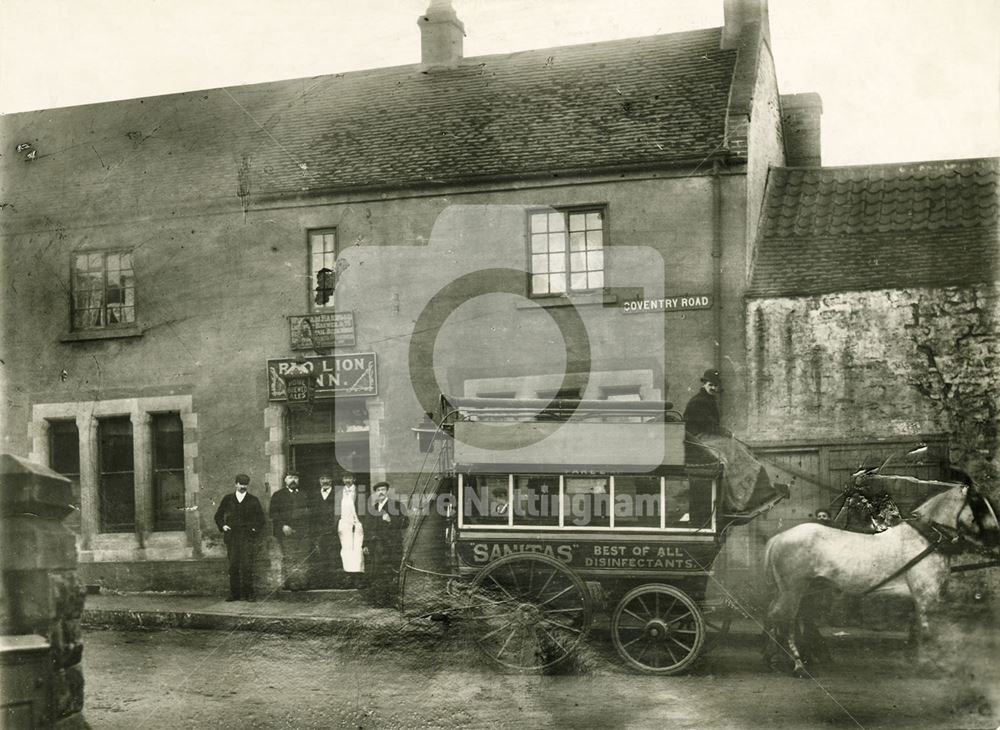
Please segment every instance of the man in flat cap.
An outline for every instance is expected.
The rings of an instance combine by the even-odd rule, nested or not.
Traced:
[[[244,600],[255,601],[254,572],[256,552],[259,537],[264,533],[265,517],[260,501],[248,491],[250,482],[249,475],[239,473],[235,478],[235,490],[225,495],[221,501],[214,516],[215,523],[222,534],[228,552],[230,587],[228,601]]]
[[[288,590],[302,590],[308,587],[308,558],[310,551],[310,523],[307,496],[299,487],[299,473],[293,470],[286,473],[284,480],[284,486],[272,495],[269,508],[274,536],[280,545],[282,557],[283,587]]]
[[[398,582],[404,532],[410,521],[403,504],[388,497],[390,486],[388,482],[383,481],[377,483],[372,487],[373,493],[366,516],[365,543],[368,558],[369,602],[376,606],[393,606],[398,588]]]

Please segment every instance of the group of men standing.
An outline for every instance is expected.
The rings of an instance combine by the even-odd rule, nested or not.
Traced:
[[[285,474],[283,487],[272,495],[270,502],[272,533],[280,547],[282,556],[283,588],[293,591],[315,588],[367,588],[370,601],[376,605],[392,605],[397,583],[404,531],[409,522],[404,505],[388,496],[390,486],[386,481],[373,485],[371,499],[354,482],[353,474],[344,474],[340,485],[334,485],[331,474],[321,474],[317,488],[307,491],[300,488],[298,472],[291,471]],[[230,594],[228,600],[254,600],[254,556],[267,522],[260,501],[248,492],[250,479],[244,473],[236,476],[235,491],[222,498],[215,516],[216,525],[223,534],[229,557]]]

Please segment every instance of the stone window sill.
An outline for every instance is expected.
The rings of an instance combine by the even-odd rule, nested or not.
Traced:
[[[536,297],[520,301],[516,305],[517,309],[526,309],[538,307],[547,308],[593,305],[607,306],[617,304],[620,298],[616,295],[605,293],[593,293],[568,296],[558,296]]]
[[[65,333],[60,338],[60,342],[72,342],[111,339],[141,337],[144,331],[138,326],[128,327],[86,330]]]

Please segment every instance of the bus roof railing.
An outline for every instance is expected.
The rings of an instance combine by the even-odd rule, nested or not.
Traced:
[[[442,413],[446,416],[455,412],[482,415],[511,416],[538,414],[551,418],[569,418],[573,416],[662,416],[665,420],[676,421],[681,420],[681,415],[673,409],[673,402],[658,400],[623,401],[587,399],[541,399],[453,397],[441,395]]]

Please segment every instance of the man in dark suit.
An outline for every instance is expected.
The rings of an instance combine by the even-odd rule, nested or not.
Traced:
[[[274,536],[280,544],[285,590],[302,590],[308,587],[308,560],[311,550],[309,508],[307,495],[299,488],[299,474],[294,471],[289,471],[284,478],[284,486],[271,497],[270,510]]]
[[[319,489],[310,494],[310,503],[311,533],[314,549],[313,576],[311,583],[314,587],[325,588],[339,587],[343,580],[343,571],[341,567],[340,544],[338,533],[339,505],[336,498],[331,475],[325,472],[319,478]]]
[[[368,558],[369,601],[375,606],[392,606],[398,587],[399,568],[402,557],[402,547],[404,532],[409,523],[405,507],[399,502],[388,497],[390,485],[385,481],[376,483],[373,487],[373,495],[365,519],[365,548]]]
[[[690,399],[684,411],[684,419],[687,431],[695,435],[704,434],[727,436],[733,435],[721,425],[720,411],[718,403],[718,394],[722,391],[721,374],[718,369],[707,369],[701,379],[701,387],[697,394]]]
[[[223,535],[223,539],[228,551],[230,586],[230,593],[227,601],[245,600],[255,601],[254,572],[256,552],[259,536],[263,534],[265,523],[265,516],[260,501],[248,491],[250,479],[246,474],[240,474],[235,477],[235,492],[228,493],[222,499],[214,516],[215,523]]]

